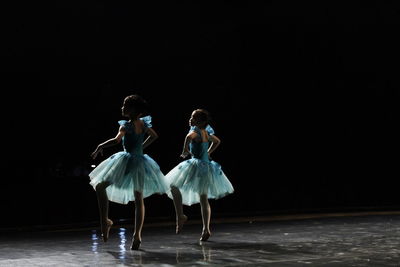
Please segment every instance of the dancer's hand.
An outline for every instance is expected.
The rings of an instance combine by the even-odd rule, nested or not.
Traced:
[[[181,155],[180,156],[181,158],[185,158],[189,156],[190,154],[190,152],[188,151],[183,151]]]
[[[103,156],[103,148],[99,147],[95,148],[97,149],[91,154],[91,156],[94,160],[100,152],[101,156]]]

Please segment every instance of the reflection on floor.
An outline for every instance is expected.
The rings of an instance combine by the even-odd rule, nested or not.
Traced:
[[[148,226],[143,229],[142,245],[139,251],[130,251],[132,229],[116,226],[111,229],[110,238],[107,243],[103,243],[97,230],[84,229],[67,231],[10,233],[3,235],[0,240],[0,266],[172,266],[247,266],[400,266],[400,214],[390,215],[348,216],[301,219],[267,220],[254,218],[235,222],[226,222],[222,220],[212,225],[212,235],[209,241],[200,243],[201,224],[194,223],[185,225],[182,234],[175,235],[173,225],[153,227]]]

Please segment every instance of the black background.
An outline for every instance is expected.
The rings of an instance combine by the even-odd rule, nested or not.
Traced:
[[[98,217],[96,196],[89,184],[88,172],[104,158],[94,161],[89,156],[97,144],[115,136],[121,116],[120,109],[124,96],[135,93],[142,95],[151,104],[154,128],[161,137],[145,152],[158,162],[165,174],[178,163],[191,112],[196,108],[207,108],[213,116],[213,127],[223,142],[214,155],[235,188],[235,193],[220,200],[212,201],[213,216],[233,216],[288,211],[342,209],[354,207],[397,207],[400,203],[398,191],[399,111],[398,70],[400,13],[395,1],[350,1],[342,5],[321,1],[303,2],[299,1],[245,2],[241,3],[214,1],[211,5],[193,1],[150,3],[57,2],[49,3],[2,4],[1,92],[3,157],[0,200],[2,211],[1,227],[65,224],[96,221]],[[146,217],[174,218],[173,202],[165,196],[155,196],[146,199]],[[133,218],[133,204],[125,206],[111,203],[111,218],[128,219]],[[196,205],[186,209],[191,216],[200,216],[200,208]],[[116,147],[106,151],[105,158],[122,148]]]

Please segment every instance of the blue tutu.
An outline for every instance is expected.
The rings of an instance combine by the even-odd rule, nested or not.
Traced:
[[[127,121],[119,121],[120,125],[125,128],[126,133],[122,140],[124,151],[118,152],[114,154],[99,164],[89,175],[91,180],[90,183],[95,189],[99,183],[107,181],[111,184],[105,189],[109,200],[117,203],[126,204],[130,201],[135,201],[134,191],[142,192],[144,198],[156,193],[163,194],[168,190],[165,177],[162,173],[158,164],[149,156],[143,153],[142,145],[143,141],[144,133],[140,134],[136,134],[131,123]],[[149,115],[148,117],[142,118],[145,123],[145,127],[151,127]]]
[[[218,199],[234,192],[234,188],[222,170],[221,166],[217,162],[209,160],[207,151],[209,142],[192,142],[190,145],[190,150],[192,154],[192,158],[184,161],[180,163],[175,167],[165,176],[169,185],[176,187],[179,189],[182,195],[182,203],[189,206],[200,202],[200,195],[206,195],[210,199]],[[190,131],[194,131],[201,137],[200,131],[197,127],[192,127]],[[206,129],[210,135],[215,133],[209,125]],[[172,198],[172,194],[170,190],[167,193],[170,198]]]
[[[174,186],[180,189],[182,196],[182,203],[189,206],[200,202],[200,195],[206,194],[209,199],[218,199],[234,192],[233,186],[223,172],[220,165],[213,161],[209,162],[194,158],[184,161],[179,164],[166,175],[167,181],[171,186]],[[172,194],[169,190],[167,193],[170,198],[172,198]]]

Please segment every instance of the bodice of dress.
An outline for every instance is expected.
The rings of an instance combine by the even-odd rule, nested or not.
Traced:
[[[209,149],[209,139],[207,142],[203,142],[201,136],[201,131],[198,127],[194,126],[189,130],[195,132],[198,134],[197,138],[190,143],[189,147],[191,154],[192,152],[192,157],[198,159],[209,162],[208,147]],[[212,128],[208,125],[206,128],[208,135],[214,134],[214,132]]]
[[[147,128],[151,127],[151,118],[152,117],[148,116],[146,117],[140,118],[144,123],[145,128],[143,130],[140,134],[135,133],[135,128],[134,124],[128,121],[124,120],[119,121],[120,125],[125,128],[126,132],[122,139],[122,144],[125,152],[128,152],[135,155],[143,155],[143,144],[146,127]]]

